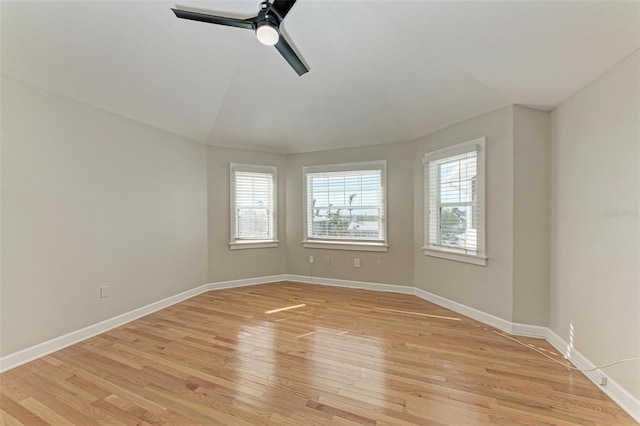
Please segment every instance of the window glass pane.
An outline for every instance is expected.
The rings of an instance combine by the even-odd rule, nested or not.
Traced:
[[[425,162],[425,200],[427,208],[425,212],[427,240],[427,245],[431,248],[458,251],[476,254],[484,249],[479,247],[479,231],[483,231],[481,200],[478,191],[478,149],[472,146],[468,152],[461,151],[463,148],[452,148],[453,155],[449,156],[439,156],[434,160]]]
[[[382,170],[349,170],[346,171],[307,173],[307,237],[319,239],[370,240],[383,240],[384,236],[382,219],[384,212],[383,201]]]
[[[475,152],[463,158],[448,162],[445,162],[440,165],[440,203],[463,203],[472,202],[473,185],[473,181],[476,177],[477,172],[476,163],[476,157]]]
[[[469,220],[469,226],[472,228],[477,230],[479,225],[479,218],[478,197],[477,176],[472,179],[471,184],[471,198],[472,204],[471,213],[471,217]]]
[[[237,209],[236,217],[237,221],[236,226],[238,239],[270,239],[271,222],[271,212],[266,209]]]
[[[235,207],[232,213],[235,230],[234,239],[239,240],[275,240],[274,184],[275,178],[274,173],[242,170],[243,165],[237,165],[233,173],[233,181],[235,197],[234,202]],[[245,166],[254,168],[258,166]]]
[[[448,247],[467,248],[469,240],[467,223],[468,223],[467,211],[468,211],[466,206],[457,206],[455,207],[441,207],[439,216],[440,220],[439,225],[439,240],[440,244]]]

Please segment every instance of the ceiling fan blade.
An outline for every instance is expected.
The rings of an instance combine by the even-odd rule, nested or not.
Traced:
[[[276,48],[297,73],[300,76],[309,71],[308,69],[301,60],[286,40],[282,34],[281,34],[278,42],[275,46]]]
[[[248,29],[252,30],[254,28],[252,20],[248,19],[249,20],[226,17],[212,15],[172,8],[171,9],[178,18],[179,18],[209,23]]]
[[[285,19],[284,18],[296,2],[296,0],[275,0],[272,5],[271,8],[275,10],[280,16],[281,19]]]

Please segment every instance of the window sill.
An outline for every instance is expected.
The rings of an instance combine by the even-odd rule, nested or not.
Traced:
[[[363,251],[382,252],[388,252],[388,244],[384,243],[374,243],[354,242],[350,241],[346,242],[338,241],[302,241],[303,247],[306,248],[329,249],[340,250]]]
[[[251,249],[264,248],[271,248],[278,247],[279,241],[249,241],[247,242],[230,242],[229,245],[231,250]]]
[[[440,258],[472,264],[482,266],[486,266],[488,258],[485,256],[469,255],[453,252],[441,250],[437,250],[431,249],[427,247],[423,247],[424,254],[428,256]]]

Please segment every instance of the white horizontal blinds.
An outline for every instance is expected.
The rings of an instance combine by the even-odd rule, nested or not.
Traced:
[[[334,240],[380,242],[384,242],[386,237],[384,227],[385,204],[383,182],[383,169],[372,169],[312,172],[306,172],[307,196],[307,239],[312,240]]]
[[[440,154],[438,159],[431,160],[428,156],[425,166],[425,186],[428,190],[427,198],[428,202],[428,245],[432,248],[450,250],[470,255],[478,255],[480,250],[481,226],[483,222],[479,180],[479,174],[478,149],[476,145],[470,145],[464,150],[456,149],[453,155],[444,157]]]
[[[235,225],[235,240],[275,240],[274,225],[275,220],[274,203],[274,174],[270,172],[261,172],[238,170],[233,170],[234,184],[234,200],[233,221]]]

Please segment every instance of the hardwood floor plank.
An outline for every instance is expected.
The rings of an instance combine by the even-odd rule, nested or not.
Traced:
[[[3,394],[0,394],[0,402],[2,409],[2,411],[8,414],[14,419],[19,422],[27,425],[40,426],[48,425],[49,424],[35,413],[29,410],[7,396]]]
[[[35,414],[42,419],[48,423],[57,425],[66,426],[73,426],[73,424],[48,407],[47,407],[35,399],[31,397],[19,402],[23,407]]]
[[[151,426],[151,424],[128,412],[128,411],[106,401],[101,399],[96,401],[91,405],[109,414],[123,424],[129,426]]]
[[[345,411],[330,405],[319,402],[312,401],[308,401],[306,405],[307,407],[323,412],[328,413],[332,415],[332,417],[337,417],[345,419],[360,425],[371,426],[376,426],[376,421],[370,418],[364,417],[351,411]]]
[[[20,422],[12,416],[7,412],[3,410],[0,410],[0,426],[24,426],[24,424]]]
[[[565,368],[503,336],[491,327],[413,296],[288,282],[269,284],[207,292],[0,375],[0,425],[180,425],[520,425],[632,425],[636,423],[583,375]],[[524,344],[534,346],[561,361],[565,360],[548,343],[536,339],[518,338]]]

